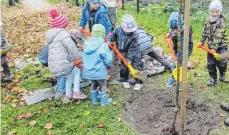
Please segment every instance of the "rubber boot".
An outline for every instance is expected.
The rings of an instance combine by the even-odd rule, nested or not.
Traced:
[[[217,83],[217,79],[215,79],[211,77],[207,82],[207,86],[215,86]]]
[[[109,98],[107,92],[99,92],[100,102],[101,107],[102,106],[107,105],[112,103],[112,98]]]
[[[175,85],[175,77],[174,79],[173,75],[171,75],[170,78],[166,84],[167,87],[171,87]]]
[[[11,81],[10,70],[7,64],[3,64],[2,67],[3,67],[3,71],[4,75],[3,82],[10,82]]]
[[[225,119],[224,123],[228,128],[229,126],[229,118],[228,118],[226,119]]]
[[[227,112],[229,112],[229,102],[228,104],[224,103],[220,104],[221,109]]]
[[[91,90],[91,94],[92,104],[97,104],[98,102],[98,91],[96,90]]]
[[[219,67],[220,75],[219,81],[220,79],[220,81],[225,83],[229,83],[229,80],[226,80],[226,68],[228,67]]]

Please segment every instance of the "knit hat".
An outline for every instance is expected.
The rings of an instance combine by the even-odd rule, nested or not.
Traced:
[[[76,29],[71,29],[69,32],[70,36],[76,41],[79,41],[77,40],[82,39],[82,33],[80,32]]]
[[[222,2],[219,0],[213,0],[210,4],[209,8],[210,12],[212,9],[216,9],[220,11],[221,13],[223,9]]]
[[[135,21],[133,16],[129,14],[127,14],[123,16],[122,19],[121,25],[122,29],[126,32],[133,32],[137,30],[137,25]]]
[[[94,26],[93,24],[92,31],[92,36],[95,37],[100,38],[98,37],[104,38],[105,36],[105,27],[103,25],[99,24],[95,24]]]
[[[171,16],[170,14],[169,23],[169,27],[172,28],[178,28],[178,22],[179,12],[172,12]],[[182,14],[181,19],[181,23],[180,24],[181,28],[182,28],[184,24],[184,19]]]
[[[98,0],[89,0],[89,4],[100,3],[102,1]]]
[[[54,28],[66,28],[67,27],[69,23],[68,18],[64,15],[60,14],[55,10],[57,9],[51,9],[50,8],[49,13],[51,17],[51,19],[50,26]]]

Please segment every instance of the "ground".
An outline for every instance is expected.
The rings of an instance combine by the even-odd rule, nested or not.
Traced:
[[[75,134],[118,135],[135,135],[147,133],[148,134],[159,134],[147,129],[152,127],[162,129],[166,122],[170,123],[169,119],[156,122],[156,116],[152,117],[147,113],[152,111],[155,112],[158,108],[163,110],[162,106],[153,106],[160,103],[157,97],[162,97],[163,101],[172,101],[169,113],[172,114],[172,110],[174,102],[174,94],[170,97],[168,93],[174,93],[175,88],[166,89],[165,84],[171,73],[169,72],[150,78],[148,82],[144,84],[144,89],[140,92],[133,92],[133,88],[126,90],[117,85],[110,85],[111,95],[115,102],[111,105],[103,107],[92,105],[89,100],[83,101],[74,101],[69,104],[64,104],[60,101],[56,100],[50,100],[34,105],[24,105],[22,97],[22,94],[39,88],[50,87],[48,82],[44,82],[46,77],[51,77],[50,73],[43,66],[38,66],[30,65],[20,72],[16,72],[13,62],[14,58],[22,58],[26,59],[30,57],[34,57],[38,55],[45,41],[44,36],[45,32],[48,28],[49,17],[46,8],[37,11],[31,8],[27,8],[25,4],[17,4],[17,7],[7,7],[2,4],[2,17],[5,24],[5,31],[10,43],[14,46],[13,50],[8,54],[12,73],[14,71],[14,82],[9,85],[1,87],[1,130],[2,134],[12,133],[16,133],[20,135],[33,134],[63,134],[70,135]],[[206,53],[194,47],[193,53],[190,59],[194,64],[196,68],[189,71],[189,89],[188,94],[194,106],[201,104],[214,113],[210,115],[204,111],[202,112],[210,117],[214,116],[216,123],[212,124],[213,119],[208,119],[203,122],[208,122],[209,128],[213,127],[210,134],[226,135],[229,133],[229,129],[223,125],[223,120],[229,115],[220,110],[219,105],[222,102],[229,102],[229,85],[219,82],[216,87],[207,87],[206,82],[209,77],[206,66]],[[123,14],[127,13],[131,13],[136,19],[138,25],[146,29],[146,31],[155,36],[154,41],[154,46],[161,46],[167,54],[169,51],[163,41],[163,38],[168,30],[168,20],[169,14],[164,12],[165,4],[157,5],[150,5],[148,8],[142,9],[138,15],[135,7],[127,4],[124,11],[118,9],[118,25]],[[81,7],[75,7],[69,6],[65,3],[53,4],[57,9],[66,14],[70,19],[70,29],[75,27],[80,18]],[[199,10],[198,12],[192,13],[191,23],[195,32],[193,36],[195,44],[199,41],[201,34],[204,20],[207,15],[207,11],[203,10]],[[140,122],[134,125],[129,119],[134,117],[133,122],[139,118]],[[133,113],[133,109],[142,110],[139,114]],[[145,112],[146,112],[147,118],[139,116]],[[167,117],[166,112],[164,112],[160,115]],[[88,89],[83,89],[89,96]],[[146,124],[141,122],[146,119]],[[199,118],[203,121],[203,116]],[[190,114],[188,110],[188,119]],[[229,35],[229,30],[226,34]],[[192,133],[196,135],[199,133]],[[30,85],[32,83],[35,85]]]

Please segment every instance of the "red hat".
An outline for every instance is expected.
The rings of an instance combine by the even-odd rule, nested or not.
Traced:
[[[50,26],[54,28],[66,28],[67,27],[69,23],[68,18],[64,15],[60,14],[55,10],[57,9],[51,9],[50,8],[49,13],[51,17],[51,21]]]

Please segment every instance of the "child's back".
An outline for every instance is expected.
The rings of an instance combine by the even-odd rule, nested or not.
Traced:
[[[109,49],[103,38],[99,38],[93,37],[85,41],[85,46],[83,56],[84,67],[83,72],[83,77],[87,79],[93,80],[97,80],[106,79],[106,78],[108,75],[107,67],[111,65],[112,59],[112,53]]]
[[[91,85],[91,96],[93,105],[98,103],[98,95],[100,99],[100,105],[106,105],[112,103],[112,99],[108,98],[107,91],[106,83],[106,79],[108,75],[107,67],[111,66],[112,60],[112,53],[109,49],[107,45],[104,41],[105,34],[105,30],[104,26],[100,24],[97,24],[93,26],[92,31],[92,35],[93,37],[85,41],[85,46],[83,56],[83,60],[84,64],[83,69],[83,78],[91,80],[92,84]],[[99,93],[98,91],[98,86],[100,89]]]

